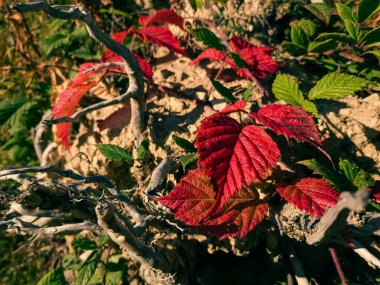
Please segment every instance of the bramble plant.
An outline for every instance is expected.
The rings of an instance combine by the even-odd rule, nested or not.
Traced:
[[[79,1],[82,5],[72,6],[63,1],[55,5],[44,0],[23,4],[9,5],[0,1],[10,15],[13,8],[17,22],[25,12],[41,12],[55,19],[47,27],[52,30],[41,42],[44,61],[56,72],[49,84],[49,76],[39,76],[40,85],[52,85],[34,98],[30,97],[44,88],[32,81],[20,89],[18,76],[5,89],[25,90],[20,96],[0,98],[0,123],[6,135],[0,135],[0,141],[8,140],[0,149],[16,162],[27,166],[0,171],[0,230],[33,237],[33,242],[41,236],[56,236],[49,253],[55,256],[41,271],[38,285],[89,284],[275,284],[284,283],[313,284],[358,282],[372,284],[379,280],[378,240],[380,201],[379,183],[365,165],[343,151],[336,156],[330,154],[325,142],[330,133],[319,124],[327,117],[322,104],[334,104],[355,94],[361,98],[378,89],[379,78],[368,57],[378,56],[379,28],[375,26],[380,10],[380,0],[369,0],[305,4],[304,0],[272,2],[272,12],[280,6],[297,7],[284,12],[291,25],[279,26],[267,33],[239,33],[219,26],[230,3],[224,0],[206,1],[200,0],[174,1],[171,8],[149,9],[141,14],[107,1]],[[184,86],[189,75],[182,71],[180,76],[162,68],[169,62],[196,73],[193,86]],[[28,68],[36,68],[36,60],[29,58],[31,49],[39,55],[39,45],[29,36],[31,45],[27,52],[19,46],[20,56],[28,59]],[[92,44],[80,46],[86,32],[103,45],[100,50]],[[57,77],[58,63],[79,67]],[[294,68],[302,66],[311,76],[298,76]],[[88,170],[74,165],[75,158],[89,165]],[[52,107],[37,124],[48,104],[50,90]],[[320,273],[315,264],[337,269]],[[68,36],[62,30],[67,19],[77,21],[67,26]],[[203,18],[194,16],[197,10],[208,11]],[[53,125],[54,142],[50,141],[49,125]],[[0,264],[15,264],[14,260],[0,259]],[[323,71],[307,68],[315,64],[324,67]],[[194,13],[187,13],[181,5],[192,7]],[[111,106],[115,109],[110,113],[102,110]],[[263,21],[275,21],[272,14]],[[228,270],[220,272],[219,262]],[[32,148],[36,149],[36,155],[27,153]],[[77,121],[82,118],[84,123],[78,128]],[[34,127],[29,140],[27,130]],[[168,108],[178,98],[179,104]],[[181,111],[191,109],[185,116]],[[24,22],[24,29],[31,32]]]

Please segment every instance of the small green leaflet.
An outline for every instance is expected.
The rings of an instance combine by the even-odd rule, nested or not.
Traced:
[[[350,181],[357,189],[361,189],[373,186],[375,184],[375,180],[367,173],[363,170],[358,167],[355,163],[346,158],[341,158],[339,162],[339,167],[346,177],[348,181]]]
[[[312,3],[314,4],[307,5],[306,8],[307,9],[316,16],[316,17],[327,25],[329,24],[331,16],[331,14],[333,10],[330,6],[324,3]]]
[[[319,115],[317,107],[314,103],[307,100],[303,100],[305,101],[302,101],[301,106],[303,109],[310,113],[314,114],[315,117],[319,118]]]
[[[311,159],[309,160],[305,160],[297,162],[299,164],[305,165],[306,166],[310,169],[316,174],[320,175],[333,186],[337,190],[343,191],[346,190],[345,184],[342,180],[339,173],[338,173],[326,166],[320,163],[315,159]]]
[[[362,31],[360,30],[359,26],[356,22],[350,21],[346,20],[348,21],[344,21],[347,31],[350,36],[356,43],[360,43],[362,41],[363,35]]]
[[[141,143],[139,147],[138,148],[138,160],[143,160],[147,158],[149,153],[149,141],[148,139],[144,139]]]
[[[294,44],[304,47],[307,47],[308,45],[309,40],[307,35],[303,29],[298,25],[296,24],[291,27],[291,39]]]
[[[243,98],[245,102],[248,102],[252,94],[253,88],[252,82],[249,82],[247,89],[243,92]]]
[[[218,81],[214,80],[210,78],[210,82],[211,81],[213,86],[218,93],[227,101],[230,103],[235,103],[237,100],[233,95],[232,91],[228,88],[223,85]]]
[[[317,27],[317,26],[313,21],[305,19],[303,19],[298,22],[297,21],[297,26],[299,26],[307,35],[307,36],[311,37],[316,33]]]
[[[86,260],[79,271],[79,272],[74,282],[74,285],[87,285],[93,276],[96,270],[99,259],[99,255],[97,251],[95,251],[91,253],[91,254]]]
[[[226,48],[220,41],[218,37],[210,30],[204,27],[196,29],[190,29],[188,30],[197,40],[201,42],[205,45],[210,48],[214,48],[218,50],[225,50]]]
[[[337,3],[336,6],[338,13],[340,17],[343,21],[350,21],[355,23],[357,20],[353,12],[352,8],[351,8],[348,6],[343,4]]]
[[[237,66],[237,67],[242,68],[243,68],[247,65],[245,65],[245,61],[240,57],[241,56],[235,53],[231,52],[229,54],[231,58],[232,58],[234,62]]]
[[[355,92],[360,90],[368,85],[368,80],[356,76],[340,73],[334,72],[326,75],[320,80],[317,83],[310,91],[308,95],[309,99],[313,100],[316,99],[335,99],[342,98],[346,96],[351,95]]]
[[[103,236],[102,234],[99,238],[98,243],[99,247],[103,247],[110,239],[109,235],[105,234]]]
[[[36,284],[39,285],[65,285],[66,283],[65,279],[64,274],[63,268],[60,266],[49,272],[41,278],[41,280]]]
[[[318,53],[322,53],[336,48],[338,44],[337,42],[331,39],[329,39],[322,42],[310,42],[308,46],[308,52]]]
[[[274,82],[272,86],[272,90],[275,96],[278,100],[281,100],[288,104],[293,105],[301,105],[301,104],[304,99],[299,87],[298,83],[289,76],[282,74],[278,74],[280,75],[277,75]]]
[[[108,262],[106,268],[106,280],[105,284],[110,285],[117,285],[121,284],[121,280],[122,280],[125,268],[126,267],[122,264],[113,262]]]
[[[307,53],[307,49],[304,47],[294,43],[290,42],[284,41],[281,45],[283,49],[293,55],[297,56],[302,55]]]
[[[353,41],[349,35],[345,33],[322,33],[317,36],[316,41],[325,41],[330,39],[336,41],[336,42],[347,43],[353,43]]]
[[[179,146],[187,152],[191,153],[193,152],[197,152],[197,150],[194,146],[194,144],[187,140],[183,138],[173,135],[172,138],[173,141]]]
[[[71,242],[71,246],[75,249],[88,250],[93,250],[98,248],[97,244],[87,238],[83,237],[77,237]]]
[[[179,158],[180,163],[181,162],[183,169],[183,171],[186,171],[186,167],[194,162],[198,160],[198,155],[197,153],[193,153],[191,154],[185,155]]]
[[[374,15],[380,8],[380,0],[361,0],[358,6],[358,22],[363,22],[367,19]]]
[[[115,161],[121,161],[128,162],[133,161],[133,157],[132,156],[127,150],[116,145],[110,144],[102,144],[97,146],[99,150],[107,159]]]
[[[196,11],[197,11],[198,8],[201,9],[204,7],[204,0],[189,0],[190,5],[191,5],[195,12]]]
[[[380,43],[380,27],[377,27],[377,28],[370,31],[361,38],[361,42],[367,46],[374,45],[372,44]]]

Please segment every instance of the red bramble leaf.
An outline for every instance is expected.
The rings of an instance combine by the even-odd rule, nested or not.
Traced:
[[[266,132],[260,127],[251,125],[243,127],[235,120],[221,113],[210,116],[203,121],[198,131],[195,145],[198,149],[199,158],[197,166],[205,168],[217,185],[218,199],[223,203],[236,192],[251,183],[260,181],[268,175],[269,170],[275,166],[280,156],[280,152],[276,144]]]
[[[197,58],[193,60],[190,64],[199,64],[201,60],[207,59],[211,61],[225,61],[223,60],[227,57],[226,56],[225,52],[212,48],[210,48],[205,50],[200,54],[199,54]]]
[[[141,38],[145,41],[148,41],[159,46],[163,46],[168,48],[168,49],[184,55],[186,55],[186,52],[181,48],[178,40],[170,31],[170,30],[165,27],[155,26],[147,26],[149,27],[142,28],[135,31],[133,32],[135,33]]]
[[[225,113],[226,114],[241,111],[245,109],[246,105],[245,101],[244,100],[240,100],[232,104],[227,105],[222,111],[221,109],[221,113]]]
[[[263,124],[273,130],[277,135],[284,135],[290,138],[298,139],[304,142],[308,142],[313,145],[317,146],[321,146],[321,139],[316,125],[313,119],[313,116],[301,108],[296,106],[272,104],[262,108],[256,113],[252,113],[251,116],[255,118]]]
[[[240,51],[243,49],[252,48],[256,48],[260,49],[261,52],[264,52],[268,54],[269,56],[274,50],[274,48],[270,47],[256,47],[244,39],[241,38],[236,36],[233,36],[230,41],[230,44],[233,50],[238,53]]]
[[[151,15],[149,16],[141,16],[138,21],[140,25],[146,27],[153,23],[169,24],[173,24],[176,25],[182,29],[183,29],[184,19],[181,17],[172,10],[170,9],[163,9],[157,11]]]
[[[242,237],[255,227],[258,223],[264,219],[268,211],[268,205],[258,200],[258,193],[244,190],[238,192],[226,202],[224,207],[217,212],[219,213],[211,217],[204,223],[201,222],[207,217],[215,202],[215,198],[216,194],[213,189],[213,185],[210,178],[204,170],[198,168],[190,171],[170,193],[164,197],[155,199],[163,205],[170,208],[175,218],[191,226],[195,226],[206,231],[219,235],[223,238],[237,236]]]
[[[206,221],[204,229],[212,233],[221,234],[221,238],[232,237],[242,237],[250,231],[260,222],[264,219],[268,212],[268,204],[264,203],[258,199],[258,194],[254,193],[250,190],[243,189],[232,196],[234,197],[229,198],[223,207],[220,211],[220,214],[213,217]]]
[[[330,184],[323,179],[309,178],[304,178],[294,185],[290,185],[283,187],[277,187],[276,189],[279,194],[288,202],[294,205],[299,209],[306,212],[315,217],[321,217],[324,213],[327,206],[332,207],[336,204],[339,194]]]
[[[170,192],[167,196],[157,199],[161,204],[171,209],[174,214],[175,218],[189,225],[198,225],[207,216],[209,211],[214,203],[215,199],[215,193],[212,186],[211,179],[203,169],[196,169],[188,172],[187,176],[185,176],[175,188],[174,190]]]

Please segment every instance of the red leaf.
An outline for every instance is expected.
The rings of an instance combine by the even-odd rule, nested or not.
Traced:
[[[244,39],[241,38],[236,36],[233,36],[230,41],[230,44],[233,50],[238,53],[243,49],[250,48],[258,48],[262,51],[260,52],[266,52],[264,53],[271,54],[274,50],[274,48],[270,47],[256,47]]]
[[[203,169],[196,169],[188,172],[187,176],[185,176],[175,188],[174,190],[170,192],[167,196],[156,199],[163,205],[171,209],[174,214],[175,218],[189,225],[199,225],[199,222],[203,220],[208,214],[215,200],[215,193],[212,186],[211,179]]]
[[[294,205],[301,210],[306,212],[315,217],[319,217],[323,215],[327,206],[332,207],[336,204],[339,196],[339,193],[333,189],[331,185],[322,179],[310,178],[304,178],[294,185],[290,185],[285,187],[277,187],[276,190],[285,200]]]
[[[133,53],[139,63],[142,70],[146,78],[150,79],[148,80],[153,80],[153,73],[152,68],[148,61],[139,56],[138,54],[134,53]]]
[[[258,194],[245,189],[236,193],[233,197],[229,198],[218,215],[213,217],[205,222],[205,227],[202,227],[207,231],[221,235],[221,238],[232,237],[239,236],[237,237],[242,237],[250,231],[260,222],[264,219],[268,212],[268,204],[264,203],[258,199]]]
[[[207,59],[211,61],[223,61],[226,57],[226,56],[225,52],[211,48],[207,49],[200,54],[199,54],[197,58],[193,60],[190,64],[199,64],[201,60]]]
[[[90,88],[96,85],[96,81],[90,81],[89,79],[90,75],[88,74],[78,73],[73,80],[69,86],[61,93],[60,93],[55,106],[53,109],[53,114],[55,119],[62,117],[69,116],[73,114],[76,107],[81,99]],[[71,123],[58,123],[57,126],[57,135],[67,149],[69,150],[69,138],[71,130]],[[90,64],[85,64],[80,67],[80,70],[91,68]]]
[[[239,54],[246,64],[247,68],[242,68],[238,70],[238,74],[249,79],[250,77],[248,71],[258,78],[264,78],[276,72],[278,68],[278,63],[272,59],[270,55],[267,53],[266,48],[256,47],[249,48],[245,48],[239,51]]]
[[[181,54],[186,55],[186,52],[181,48],[178,40],[170,31],[170,30],[165,27],[155,26],[147,26],[149,27],[139,29],[134,32],[145,41],[148,41],[157,45],[166,47],[171,50]]]
[[[270,104],[262,108],[256,113],[251,114],[251,116],[257,119],[264,125],[271,129],[279,135],[284,135],[291,138],[295,138],[305,142],[308,142],[313,145],[317,146],[321,146],[321,139],[316,125],[313,119],[313,116],[299,107],[287,105]]]
[[[120,129],[129,124],[131,119],[131,107],[130,103],[128,103],[116,111],[106,118],[107,119],[97,121],[97,124],[100,130],[101,131],[102,131],[106,129]]]
[[[157,11],[151,15],[149,16],[143,16],[139,17],[139,21],[138,19],[139,24],[145,27],[153,23],[172,24],[176,25],[182,29],[183,29],[183,27],[184,19],[174,12],[173,10],[169,9],[163,9]]]
[[[126,36],[130,34],[133,30],[133,27],[132,27],[127,30],[122,31],[114,33],[112,36],[112,39],[121,44],[124,45],[124,43]],[[107,55],[113,52],[108,49],[109,48],[105,48],[105,54]]]
[[[241,111],[245,109],[246,105],[245,101],[244,100],[240,100],[232,104],[227,105],[222,111],[221,109],[221,113],[225,113],[226,114]]]
[[[221,113],[210,116],[203,121],[200,127],[197,135],[196,144],[199,156],[198,165],[204,167],[208,172],[217,185],[218,199],[223,203],[236,192],[244,187],[249,185],[254,182],[260,181],[267,176],[270,169],[274,167],[278,160],[280,152],[276,144],[266,132],[260,127],[251,125],[243,127],[235,120]]]

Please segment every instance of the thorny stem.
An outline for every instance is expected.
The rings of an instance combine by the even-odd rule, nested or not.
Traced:
[[[338,273],[343,285],[347,285],[348,284],[345,276],[338,258],[336,252],[334,248],[330,247],[329,246],[329,250],[333,260]]]

